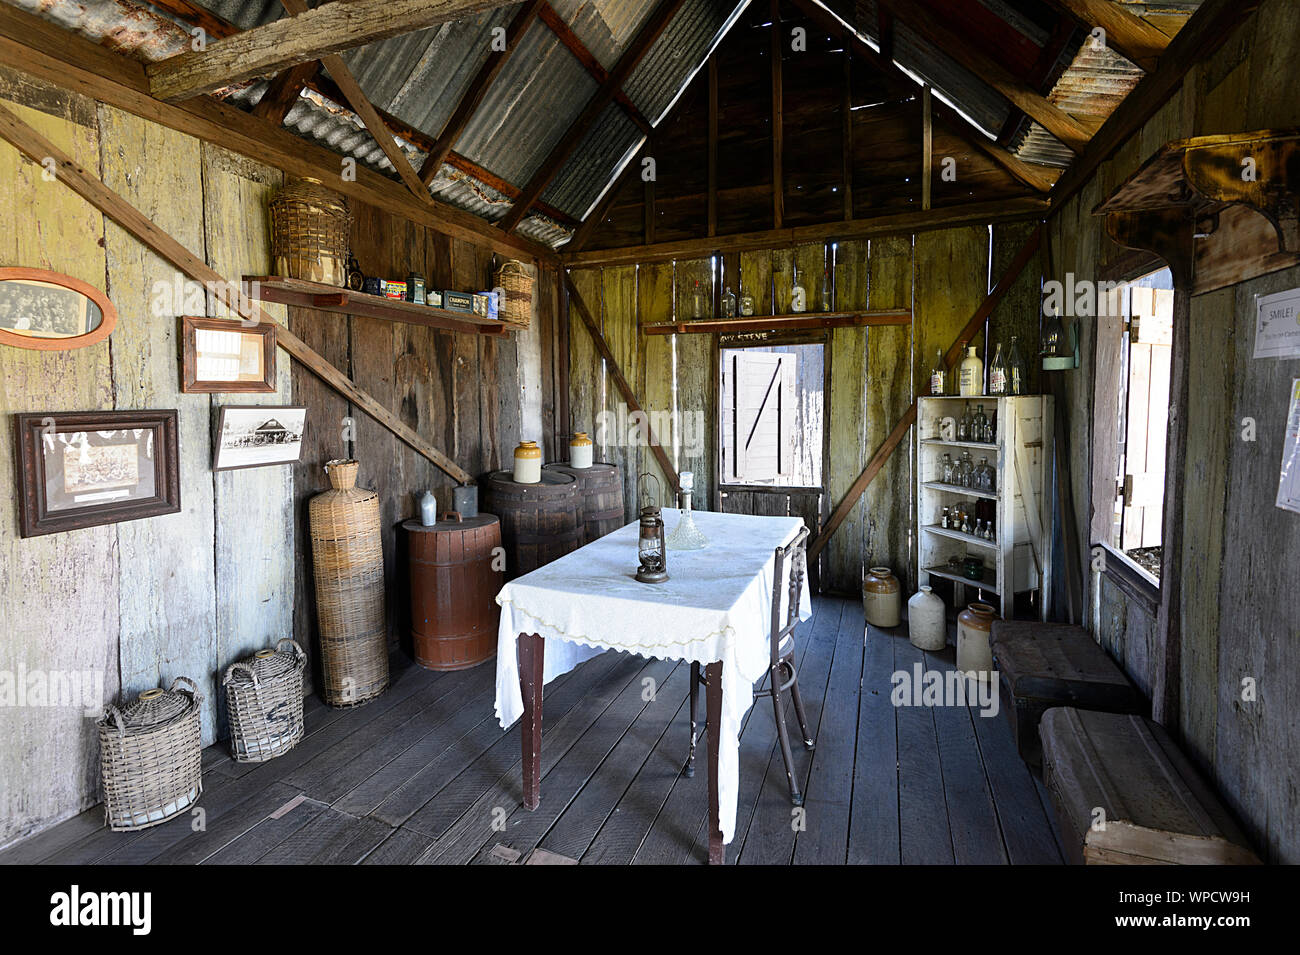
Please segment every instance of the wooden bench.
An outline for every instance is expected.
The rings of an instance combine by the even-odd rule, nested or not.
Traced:
[[[1071,706],[1082,709],[1144,714],[1150,712],[1146,700],[1105,652],[1082,627],[1071,625],[999,620],[992,624],[992,648],[999,680],[1002,707],[1010,720],[1021,758],[1036,771],[1042,765],[1038,722],[1050,707]]]
[[[1077,864],[1260,864],[1229,812],[1160,725],[1142,716],[1082,710],[1071,707],[1054,707],[1044,714],[1040,727],[1043,750],[1043,777],[1054,807],[1068,856]]]

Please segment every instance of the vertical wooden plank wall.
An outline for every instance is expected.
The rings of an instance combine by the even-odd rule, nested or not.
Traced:
[[[676,337],[676,404],[678,431],[676,465],[679,472],[688,470],[694,473],[693,507],[702,510],[713,509],[716,489],[718,357],[715,336],[688,334]],[[706,318],[710,316],[713,301],[713,271],[709,258],[676,262],[677,316],[682,317],[696,281],[700,283],[705,299]],[[666,488],[667,503],[673,504],[671,488]]]
[[[867,351],[870,328],[836,328],[831,331],[828,352],[830,367],[829,415],[826,425],[830,430],[829,451],[824,467],[824,485],[828,499],[826,510],[833,510],[860,474],[870,453],[866,446],[866,421],[870,383],[867,370]],[[822,590],[850,593],[860,593],[863,576],[864,552],[864,503],[860,499],[826,545],[821,572]],[[867,308],[869,294],[868,245],[866,241],[840,242],[836,252],[835,285],[839,309]]]
[[[119,568],[117,526],[108,525],[30,539],[19,538],[16,493],[0,496],[4,533],[0,538],[5,572],[0,574],[0,604],[6,609],[5,638],[0,641],[0,668],[16,679],[19,672],[91,672],[103,675],[105,699],[116,697],[118,682],[120,578],[130,579],[145,568]],[[93,722],[77,707],[22,707],[0,706],[0,762],[9,770],[0,781],[0,845],[91,804],[98,789],[97,746]],[[61,183],[43,180],[41,167],[23,159],[8,143],[0,143],[0,264],[45,268],[67,273],[100,289],[106,283],[103,217]],[[78,350],[45,352],[0,346],[0,472],[11,482],[17,469],[11,415],[18,412],[86,410],[113,406],[113,388],[109,342]],[[5,106],[88,169],[99,168],[100,142],[94,102],[44,88],[14,87],[5,73],[0,78]],[[137,315],[122,315],[117,335],[143,319]]]
[[[628,383],[636,383],[640,377],[637,316],[637,266],[624,266],[602,270],[602,314],[605,340]],[[619,467],[623,477],[624,517],[629,522],[637,513],[637,480],[639,473],[638,437],[634,434],[635,426],[624,397],[607,374],[604,390],[605,421],[612,423],[606,430],[606,461]]]
[[[674,265],[670,261],[643,265],[638,268],[637,317],[639,348],[639,381],[636,388],[653,423],[657,414],[662,418],[674,410],[673,363],[674,336],[639,335],[640,325],[670,321],[673,316]],[[639,452],[637,473],[624,478],[636,494],[636,479],[642,473],[654,473],[661,487],[670,486],[655,455],[645,446]],[[663,443],[671,456],[671,435],[655,435]]]

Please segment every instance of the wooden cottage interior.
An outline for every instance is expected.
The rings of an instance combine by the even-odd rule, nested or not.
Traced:
[[[1300,232],[1300,8],[1290,0],[273,0],[7,0],[0,4],[0,427],[0,465],[15,489],[1,502],[0,863],[652,864],[1299,863],[1300,672]],[[687,517],[708,544],[682,550]]]

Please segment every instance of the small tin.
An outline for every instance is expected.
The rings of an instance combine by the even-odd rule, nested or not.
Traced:
[[[443,308],[448,310],[469,313],[474,312],[474,295],[467,293],[449,290],[443,290]]]
[[[433,307],[443,308],[443,295],[441,291],[435,290],[430,290],[426,292],[426,304]]]
[[[405,301],[422,305],[426,303],[425,288],[425,280],[412,272],[408,277],[406,284],[405,295]]]
[[[487,318],[489,314],[490,302],[490,296],[486,293],[474,293],[472,306],[474,314]]]
[[[384,296],[383,280],[377,277],[366,277],[364,280],[362,291],[367,294],[378,296]]]
[[[384,286],[384,293],[386,298],[401,300],[405,299],[406,295],[406,282],[385,281]]]

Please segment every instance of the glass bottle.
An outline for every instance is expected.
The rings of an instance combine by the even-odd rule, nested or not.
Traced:
[[[950,520],[949,509],[945,506],[942,511],[940,526],[945,529],[949,527]]]
[[[752,295],[747,292],[743,287],[743,283],[738,283],[738,287],[740,294],[738,305],[740,315],[746,317],[752,316],[754,313],[755,303]]]
[[[949,453],[944,453],[942,461],[942,482],[948,484],[953,484],[954,468],[954,463]]]
[[[983,521],[977,519],[973,528],[972,531],[973,536],[983,539],[984,534]]]
[[[976,346],[968,346],[966,356],[961,363],[959,373],[959,393],[963,396],[977,396],[983,394],[984,384],[984,363],[978,356]]]
[[[970,453],[968,451],[962,453],[959,466],[960,470],[960,475],[959,482],[962,487],[972,487],[974,467]]]
[[[1025,395],[1027,386],[1027,367],[1019,349],[1016,336],[1012,336],[1007,362],[1007,390],[1009,395]]]
[[[995,408],[989,412],[984,432],[981,439],[984,443],[996,444],[996,425],[995,421],[996,415],[996,405]]]
[[[681,518],[677,526],[665,541],[667,548],[681,551],[700,550],[707,546],[708,541],[692,520],[693,473],[685,470],[679,475]]]
[[[735,295],[728,286],[725,291],[721,301],[722,313],[722,317],[728,319],[736,318],[736,304],[737,300]]]
[[[703,319],[705,315],[704,297],[698,278],[694,283],[691,302],[691,319]]]
[[[969,407],[966,407],[958,421],[957,426],[957,441],[970,441],[971,417]]]
[[[989,386],[988,390],[990,395],[1005,395],[1007,387],[1007,365],[1001,341],[996,346],[994,358],[989,370]]]
[[[930,375],[930,395],[941,395],[945,394],[945,366],[944,366],[942,349],[936,349],[936,354]]]
[[[832,310],[832,296],[831,285],[828,268],[824,273],[821,288],[821,292],[820,307],[822,312],[828,312]]]
[[[971,430],[970,432],[971,436],[970,440],[976,442],[982,442],[987,428],[987,418],[983,411],[984,406],[981,404],[976,406],[976,411],[972,418]]]
[[[979,489],[989,493],[994,493],[996,480],[994,470],[988,462],[987,457],[981,457],[980,466],[975,470],[979,477],[977,484]]]
[[[807,298],[806,291],[800,283],[797,268],[793,274],[793,283],[791,291],[791,300],[790,311],[793,313],[801,313],[805,312],[807,305]]]
[[[964,533],[969,534],[971,529],[969,521],[969,515],[963,514],[960,530]]]

